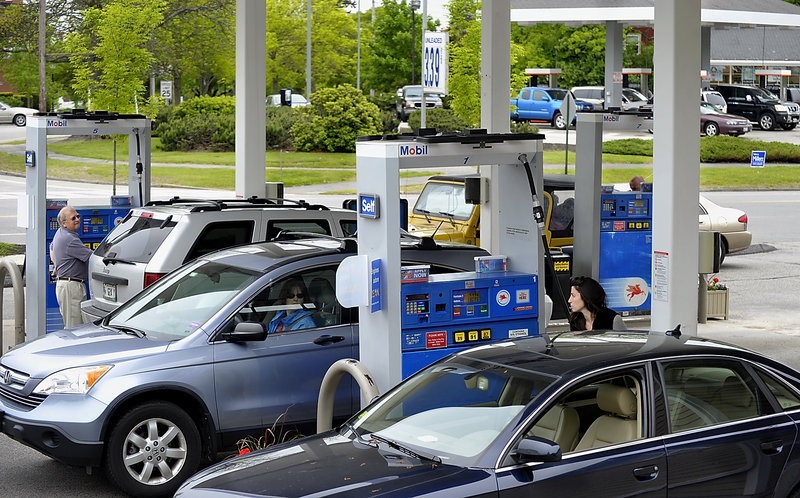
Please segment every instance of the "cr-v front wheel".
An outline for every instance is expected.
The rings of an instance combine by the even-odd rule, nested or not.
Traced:
[[[153,401],[133,408],[123,415],[113,427],[108,438],[105,459],[105,467],[109,480],[132,496],[145,497],[171,496],[184,481],[196,471],[200,461],[201,441],[199,432],[192,418],[175,404],[161,401]]]

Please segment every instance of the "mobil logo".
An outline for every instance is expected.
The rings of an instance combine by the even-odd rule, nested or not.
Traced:
[[[46,123],[47,127],[66,127],[67,125],[67,120],[59,119],[48,119]]]
[[[400,156],[409,156],[428,155],[428,145],[400,145]]]

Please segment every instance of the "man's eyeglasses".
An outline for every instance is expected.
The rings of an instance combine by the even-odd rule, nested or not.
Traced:
[[[80,219],[80,215],[78,214],[75,215],[70,218],[71,221],[74,221]]]
[[[300,298],[300,299],[304,298],[304,294],[303,293],[291,294],[291,293],[286,296],[286,297],[290,299],[293,298]]]

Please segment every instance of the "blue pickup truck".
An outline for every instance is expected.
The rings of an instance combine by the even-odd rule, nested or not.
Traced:
[[[510,99],[511,107],[511,120],[516,121],[533,121],[548,122],[558,129],[565,129],[567,124],[560,110],[564,99],[570,90],[554,88],[539,88],[527,87],[521,89],[517,99]],[[575,99],[577,111],[593,110],[593,104]]]

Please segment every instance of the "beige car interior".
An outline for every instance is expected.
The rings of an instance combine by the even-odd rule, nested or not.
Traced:
[[[631,376],[623,376],[580,387],[566,395],[540,418],[527,435],[553,440],[560,446],[563,454],[573,451],[583,450],[621,443],[642,438],[641,401],[637,393],[641,392],[638,380]]]

